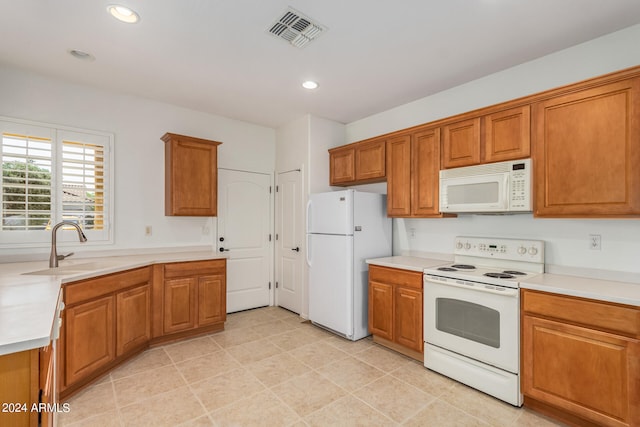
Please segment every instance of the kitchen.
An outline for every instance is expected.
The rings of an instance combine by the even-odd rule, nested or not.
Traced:
[[[216,235],[216,219],[169,217],[163,216],[163,155],[161,137],[167,131],[222,141],[219,151],[219,167],[254,171],[271,175],[300,168],[305,172],[305,194],[329,190],[328,148],[368,138],[611,72],[640,64],[635,45],[640,30],[636,25],[492,74],[401,106],[344,124],[312,115],[304,116],[278,127],[253,124],[116,92],[97,89],[4,65],[0,69],[0,84],[4,95],[0,103],[0,115],[37,121],[113,132],[116,136],[115,164],[118,175],[114,187],[116,225],[113,245],[91,248],[126,255],[145,249],[151,252],[166,247],[201,249],[213,246]],[[547,268],[556,273],[573,274],[586,271],[591,277],[603,278],[606,271],[616,272],[616,280],[635,282],[639,273],[636,261],[640,229],[634,220],[535,219],[529,214],[502,217],[467,215],[446,219],[397,219],[393,221],[394,254],[452,255],[454,237],[494,235],[545,240]],[[2,260],[46,259],[49,249],[2,248]],[[588,250],[589,234],[602,236],[602,250]],[[372,184],[361,189],[386,192],[385,184]],[[65,249],[81,254],[86,248],[68,243]],[[90,64],[78,63],[76,72],[83,73]],[[144,228],[152,226],[152,233],[147,235]],[[306,308],[303,304],[300,311],[305,316]]]

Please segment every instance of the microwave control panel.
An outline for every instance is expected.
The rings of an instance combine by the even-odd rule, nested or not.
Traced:
[[[531,192],[531,162],[529,158],[521,161],[515,161],[511,162],[509,195],[511,211],[530,211],[532,206],[530,198]]]

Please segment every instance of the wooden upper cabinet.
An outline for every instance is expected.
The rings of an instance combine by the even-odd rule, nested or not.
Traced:
[[[385,142],[384,138],[379,140],[356,144],[355,151],[355,171],[356,181],[360,181],[376,179],[382,179],[386,177],[385,168]]]
[[[411,194],[411,215],[423,217],[426,216],[439,216],[439,174],[441,159],[440,128],[434,128],[414,133],[412,137]]]
[[[426,217],[441,216],[439,209],[439,181],[440,159],[440,127],[418,131],[412,134],[401,135],[387,140],[387,215],[391,217]]]
[[[340,147],[329,150],[330,158],[330,185],[343,185],[354,182],[356,178],[355,165],[355,148],[350,145],[345,147]]]
[[[483,117],[484,124],[483,133],[483,162],[495,162],[530,157],[530,105],[524,106],[502,111],[487,115]]]
[[[329,150],[330,160],[330,185],[342,186],[378,182],[384,182],[386,175],[386,157],[385,152],[386,148],[385,139],[379,139],[375,140],[368,140],[334,148]]]
[[[207,140],[169,133],[165,133],[161,139],[165,142],[165,216],[217,216],[217,147],[221,142]]]
[[[481,159],[480,154],[480,134],[481,119],[478,117],[446,125],[443,128],[443,168],[450,168],[467,166],[479,164]]]
[[[410,216],[411,212],[411,135],[402,135],[397,137],[391,138],[387,141],[386,157],[387,181],[387,216],[394,217]]]
[[[529,157],[531,149],[531,130],[530,105],[524,105],[443,126],[443,168],[450,168],[474,165]]]
[[[607,217],[640,215],[640,174],[637,169],[640,164],[640,77],[620,81],[556,97],[534,104],[533,116],[535,144],[535,215],[539,217]]]

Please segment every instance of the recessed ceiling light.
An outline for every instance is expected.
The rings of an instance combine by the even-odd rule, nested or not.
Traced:
[[[310,80],[302,82],[302,86],[306,89],[312,90],[318,88],[319,86],[319,84],[317,82]]]
[[[140,18],[136,12],[129,8],[124,6],[118,5],[108,5],[107,10],[112,16],[121,21],[127,23],[137,23]]]
[[[95,58],[92,54],[79,50],[75,49],[71,49],[67,51],[70,55],[76,58],[84,61],[91,62],[95,60]]]

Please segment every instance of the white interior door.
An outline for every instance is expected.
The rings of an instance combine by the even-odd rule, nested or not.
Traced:
[[[272,244],[271,240],[272,226],[272,210],[271,175],[265,174],[225,169],[218,169],[218,188],[217,249],[227,254],[227,313],[270,305],[270,285],[272,273]]]
[[[299,169],[287,172],[279,173],[277,179],[276,206],[276,233],[277,237],[276,244],[276,305],[283,307],[296,313],[301,313],[303,276],[304,229],[303,220],[304,210],[302,194],[302,175]]]

